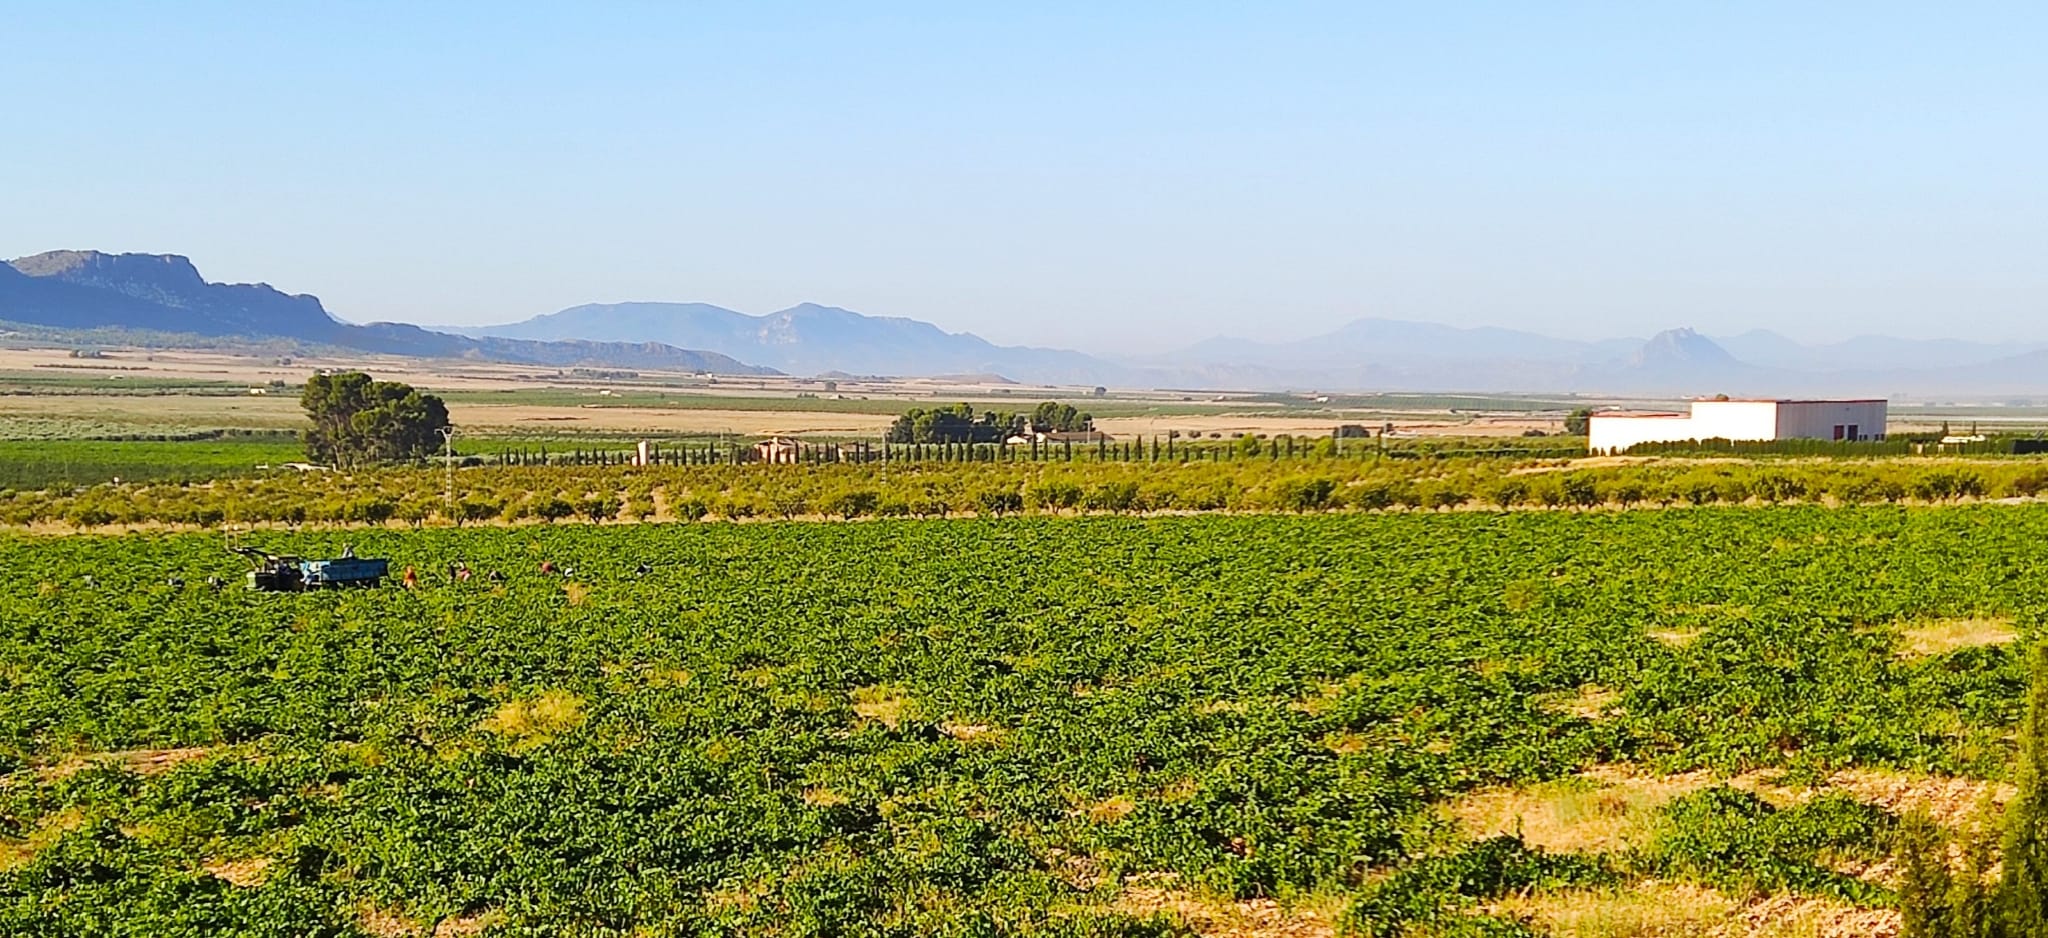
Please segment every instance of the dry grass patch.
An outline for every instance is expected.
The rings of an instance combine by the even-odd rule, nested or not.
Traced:
[[[1136,916],[1167,915],[1178,920],[1204,938],[1333,938],[1336,933],[1335,923],[1343,902],[1333,898],[1313,898],[1284,904],[1268,898],[1236,901],[1203,897],[1184,891],[1133,885],[1121,891],[1112,907],[1117,911]]]
[[[1851,769],[1835,773],[1828,780],[1828,786],[1846,793],[1857,800],[1902,816],[1915,808],[1924,808],[1937,823],[1954,828],[1965,826],[1976,818],[1985,805],[2003,805],[2016,796],[2016,789],[2012,784],[1946,776],[1918,775],[1874,769]]]
[[[1079,806],[1076,812],[1097,823],[1112,823],[1120,820],[1135,812],[1137,805],[1134,799],[1127,796],[1120,795]]]
[[[880,723],[893,730],[914,713],[914,703],[902,688],[891,685],[877,685],[857,689],[851,692],[852,710],[863,720]]]
[[[522,747],[543,745],[581,725],[585,721],[584,700],[566,690],[556,689],[544,692],[535,698],[509,701],[501,706],[488,718],[480,724],[480,729],[501,736]]]
[[[201,868],[210,875],[242,888],[252,888],[262,885],[267,879],[275,861],[265,856],[232,860],[215,859],[205,862]]]
[[[713,916],[750,913],[757,909],[770,887],[764,884],[750,884],[722,886],[705,894],[702,901],[705,911]]]
[[[1697,640],[1704,629],[1671,627],[1669,628],[1654,628],[1646,631],[1647,637],[1673,648],[1686,648]]]
[[[433,938],[461,938],[482,933],[489,928],[503,921],[503,915],[493,909],[441,920],[432,931]]]
[[[1355,733],[1346,732],[1328,734],[1320,741],[1325,748],[1339,755],[1350,755],[1365,751],[1370,746],[1370,742],[1365,736]]]
[[[1956,618],[1917,623],[1900,629],[1897,653],[1902,657],[1912,659],[1932,657],[1967,648],[2006,644],[2017,640],[2018,634],[2011,620],[1988,618]]]
[[[1828,792],[1840,792],[1856,800],[1899,815],[1924,807],[1937,822],[1950,827],[1965,826],[1978,818],[1986,805],[2003,805],[2016,794],[2013,785],[1966,778],[1914,774],[1875,769],[1849,769],[1836,772],[1818,786],[1787,786],[1776,780],[1772,773],[1760,771],[1724,779],[1704,770],[1663,776],[1642,773],[1625,764],[1593,767],[1569,778],[1526,787],[1481,789],[1449,803],[1444,811],[1472,836],[1482,837],[1519,831],[1530,844],[1558,852],[1606,852],[1640,844],[1657,810],[1676,798],[1718,783],[1750,792],[1780,807],[1803,803]]]
[[[1899,916],[1895,910],[1861,908],[1836,901],[1796,896],[1734,897],[1704,886],[1653,881],[1619,889],[1575,890],[1508,897],[1489,904],[1487,912],[1521,919],[1555,938],[1886,938],[1898,934]]]
[[[589,588],[579,583],[573,582],[567,582],[562,585],[567,601],[572,607],[583,605],[590,593]]]
[[[941,724],[940,729],[946,735],[959,741],[989,745],[999,745],[1007,741],[1013,733],[1007,729],[986,724],[969,724],[946,722]]]
[[[95,765],[112,764],[139,775],[152,776],[163,774],[183,764],[201,759],[213,753],[217,747],[186,747],[159,749],[140,749],[75,755],[40,770],[37,774],[44,782],[64,779]]]
[[[1739,903],[1711,889],[1683,884],[1647,883],[1634,888],[1566,891],[1505,897],[1490,904],[1487,912],[1521,920],[1556,938],[1691,938],[1706,935],[1733,922]]]
[[[0,839],[0,873],[28,864],[38,854],[66,834],[82,827],[85,822],[84,814],[74,807],[45,818],[22,841]]]
[[[1048,850],[1042,860],[1049,872],[1077,891],[1086,892],[1092,891],[1108,878],[1101,862],[1085,854],[1074,853],[1055,847]]]
[[[1622,696],[1618,692],[1596,685],[1588,684],[1569,694],[1543,694],[1537,701],[1538,706],[1555,713],[1590,720],[1598,720],[1610,715]]]
[[[814,786],[804,789],[801,795],[801,800],[807,805],[815,807],[831,807],[848,804],[849,800],[846,796],[827,786]]]
[[[357,921],[364,931],[378,938],[416,938],[424,933],[423,926],[402,915],[399,911],[366,903],[358,907]]]
[[[1838,793],[1896,815],[1903,815],[1917,808],[1926,810],[1937,823],[1956,828],[1965,827],[1981,819],[1985,811],[2000,808],[2017,794],[2012,784],[1949,776],[1927,775],[1881,769],[1859,768],[1837,771],[1816,786],[1789,786],[1779,783],[1772,773],[1758,770],[1726,780],[1730,787],[1751,792],[1779,807],[1802,804],[1826,793]],[[1856,871],[1843,870],[1851,875],[1863,875]]]
[[[1644,843],[1656,810],[1676,798],[1710,785],[1713,777],[1703,771],[1672,776],[1637,775],[1618,767],[1601,767],[1567,779],[1527,787],[1486,789],[1462,797],[1448,805],[1447,812],[1470,836],[1483,837],[1519,832],[1527,843],[1554,852],[1611,852]]]
[[[1158,801],[1170,804],[1184,803],[1193,799],[1201,790],[1200,782],[1192,776],[1184,776],[1154,791],[1152,797]]]
[[[359,906],[357,920],[364,931],[379,938],[463,938],[479,934],[504,921],[504,916],[495,909],[443,919],[431,928],[396,911],[371,904]]]
[[[1714,938],[1862,938],[1895,938],[1902,927],[1898,910],[1862,908],[1835,900],[1804,896],[1778,895],[1753,900],[1745,905],[1729,928],[1714,934]]]

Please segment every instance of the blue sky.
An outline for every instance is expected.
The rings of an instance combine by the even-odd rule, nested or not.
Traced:
[[[1548,3],[1108,4],[448,3],[15,5],[0,32],[0,82],[8,91],[0,153],[0,255],[73,248],[189,254],[212,280],[260,280],[319,296],[341,317],[451,323],[507,321],[591,301],[698,300],[761,313],[807,300],[920,318],[1005,341],[1130,352],[1161,351],[1217,333],[1295,339],[1365,316],[1516,326],[1569,336],[1641,335],[1681,324],[1720,334],[1767,326],[1807,340],[1864,333],[2048,339],[2048,6],[2037,4]]]

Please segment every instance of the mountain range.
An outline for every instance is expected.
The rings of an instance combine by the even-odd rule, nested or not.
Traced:
[[[1203,389],[1531,392],[1685,395],[1724,392],[1761,395],[1954,396],[2048,396],[2048,343],[2015,344],[1861,336],[1810,346],[1763,329],[1717,338],[1677,328],[1650,337],[1577,340],[1506,328],[1469,328],[1377,318],[1359,319],[1322,335],[1287,341],[1218,337],[1163,355],[1115,360],[1067,350],[1000,345],[913,319],[872,316],[811,302],[759,316],[701,303],[587,304],[499,326],[426,328],[400,323],[351,324],[333,317],[314,296],[287,294],[267,285],[211,283],[184,256],[58,251],[0,263],[0,321],[69,330],[136,330],[159,340],[170,334],[278,339],[382,354],[743,374],[932,376],[978,374],[1046,384]]]
[[[2023,395],[2048,393],[2048,343],[1994,343],[1944,339],[1920,340],[1868,335],[1810,346],[1764,329],[1716,339],[1687,328],[1669,329],[1650,337],[1575,340],[1498,327],[1467,328],[1387,319],[1359,319],[1321,336],[1276,343],[1243,338],[1214,338],[1150,361],[1232,366],[1291,387],[1392,390],[1565,391],[1702,395],[1726,391],[1764,395]]]
[[[708,304],[637,302],[583,305],[505,325],[446,329],[470,335],[537,340],[656,341],[676,346],[708,350],[789,373],[813,375],[831,371],[870,375],[923,376],[954,374],[997,374],[1023,381],[1060,384],[1126,383],[1134,374],[1116,364],[1076,352],[1042,348],[998,346],[970,333],[948,333],[929,323],[905,318],[868,316],[840,308],[807,303],[764,315],[752,315]]]
[[[907,376],[988,372],[1034,383],[1196,388],[1510,392],[1555,391],[1662,394],[1707,394],[1730,390],[1756,394],[2033,393],[2040,346],[1863,336],[1812,347],[1763,329],[1718,339],[1682,327],[1645,338],[1575,340],[1498,327],[1469,328],[1378,318],[1358,319],[1326,334],[1280,343],[1237,337],[1212,338],[1165,355],[1113,360],[1062,350],[996,345],[970,333],[950,333],[924,321],[874,316],[808,303],[765,315],[751,315],[707,303],[640,303],[583,305],[511,324],[448,329],[472,335],[548,340],[654,341],[709,350],[797,375],[837,372]]]
[[[537,341],[493,337],[479,338],[432,331],[404,323],[351,324],[333,318],[315,296],[286,294],[266,284],[207,283],[189,259],[176,255],[109,254],[93,251],[54,251],[0,263],[0,321],[69,330],[120,329],[195,336],[282,339],[372,353],[443,358],[468,358],[555,366],[590,365],[669,369],[726,374],[774,374],[774,370],[746,364],[729,357],[650,342]]]

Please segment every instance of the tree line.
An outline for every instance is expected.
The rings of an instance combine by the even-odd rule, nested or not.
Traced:
[[[997,443],[1030,430],[1042,432],[1085,432],[1093,429],[1093,417],[1069,404],[1049,401],[1041,403],[1028,413],[977,412],[967,402],[933,409],[911,408],[892,423],[884,437],[888,443],[956,444]]]
[[[1231,458],[1162,462],[1101,460],[851,463],[798,467],[745,464],[630,466],[476,466],[457,469],[452,500],[440,470],[406,466],[368,467],[344,473],[275,472],[266,476],[218,479],[206,484],[121,484],[0,491],[0,524],[22,526],[57,523],[85,529],[114,524],[339,523],[595,520],[700,520],[705,518],[934,516],[1072,512],[1554,510],[1626,509],[1646,506],[1932,504],[2048,495],[2048,464],[2029,459],[1772,461],[1703,464],[1679,462],[1576,468],[1563,461],[1481,458],[1242,457],[1226,450]]]

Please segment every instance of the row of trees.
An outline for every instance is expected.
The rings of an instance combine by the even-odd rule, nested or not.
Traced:
[[[2048,494],[2048,465],[2022,460],[1933,461],[1908,459],[1802,463],[1646,464],[1552,471],[1537,461],[1479,458],[1391,460],[1273,460],[1261,458],[1194,462],[987,462],[827,465],[804,467],[742,465],[630,466],[486,466],[457,469],[452,500],[441,471],[409,467],[219,480],[207,485],[117,485],[0,492],[0,525],[64,523],[80,527],[138,523],[299,522],[331,523],[591,519],[694,520],[704,518],[990,514],[1081,511],[1265,511],[1627,508],[1648,505],[1937,503]]]
[[[1093,417],[1068,404],[1048,401],[1038,405],[1028,414],[985,412],[978,413],[967,402],[935,409],[912,408],[895,420],[885,435],[888,443],[948,444],[995,443],[1032,429],[1042,432],[1081,432],[1093,429]]]
[[[1022,430],[1024,418],[1015,414],[1002,414],[992,411],[977,414],[970,404],[961,403],[950,407],[930,409],[912,408],[896,419],[885,435],[885,441],[892,443],[994,443]]]

